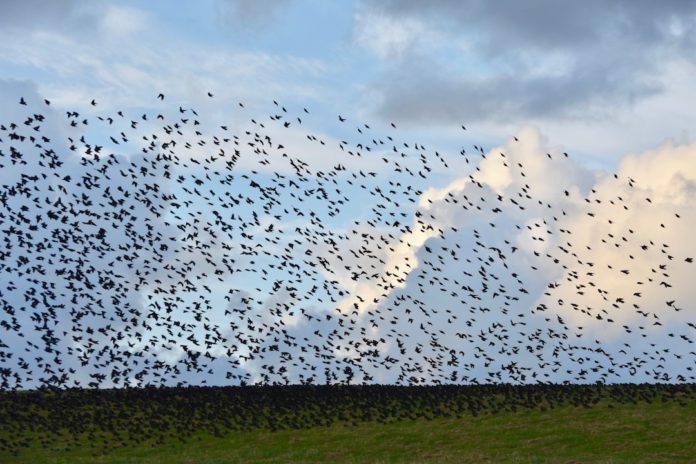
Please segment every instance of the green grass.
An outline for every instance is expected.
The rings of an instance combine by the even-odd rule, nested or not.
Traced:
[[[539,408],[519,408],[517,412],[507,410],[477,414],[464,413],[457,417],[436,417],[430,420],[404,418],[385,423],[370,420],[360,421],[353,425],[338,421],[329,426],[309,426],[299,429],[270,431],[262,427],[250,430],[230,430],[219,436],[200,431],[195,432],[183,442],[169,437],[162,444],[144,443],[123,445],[105,449],[97,443],[107,443],[82,436],[78,446],[65,450],[63,439],[57,437],[49,448],[41,447],[36,440],[17,455],[0,454],[0,462],[27,463],[173,463],[309,463],[313,462],[346,463],[468,463],[583,463],[587,462],[624,463],[696,462],[696,399],[690,396],[676,401],[618,401],[607,396],[589,407],[565,404],[544,411]]]

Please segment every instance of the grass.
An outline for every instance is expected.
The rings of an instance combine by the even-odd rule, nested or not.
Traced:
[[[587,462],[624,463],[696,462],[696,394],[673,397],[655,396],[646,401],[633,401],[604,392],[588,405],[558,404],[550,408],[531,406],[492,411],[482,410],[475,415],[468,411],[456,414],[427,415],[432,419],[402,417],[381,422],[372,419],[336,421],[327,426],[308,424],[302,428],[271,431],[265,426],[243,430],[230,430],[216,436],[200,427],[184,440],[173,434],[160,443],[149,442],[118,444],[81,435],[75,445],[66,447],[70,440],[69,434],[57,436],[49,446],[40,446],[41,433],[24,431],[30,442],[15,456],[0,453],[0,462],[27,463],[196,463],[308,463],[312,462],[349,463],[487,463],[583,463]],[[408,410],[408,405],[400,404],[400,410]],[[499,404],[487,398],[487,405]],[[388,406],[394,411],[393,397]],[[84,405],[94,412],[94,405]]]

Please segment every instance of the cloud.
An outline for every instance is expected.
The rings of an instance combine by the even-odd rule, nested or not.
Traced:
[[[136,8],[110,5],[104,13],[101,19],[101,26],[104,30],[106,34],[112,37],[118,37],[125,38],[141,31],[148,25],[148,21],[144,12]]]
[[[596,117],[605,116],[607,106],[615,103],[622,104],[657,93],[660,89],[660,84],[649,79],[635,79],[627,74],[631,70],[609,69],[586,69],[582,73],[570,68],[559,75],[526,76],[514,70],[490,76],[473,76],[463,77],[459,72],[423,56],[412,56],[409,61],[382,76],[384,83],[378,113],[386,120],[404,121],[413,124],[464,123],[488,121],[496,123],[507,123],[534,118],[581,118],[588,112]]]
[[[105,15],[105,2],[91,2],[84,0],[60,0],[48,2],[37,0],[20,1],[14,0],[3,0],[0,4],[0,8],[3,13],[0,17],[0,24],[6,32],[13,34],[15,41],[22,41],[29,34],[39,31],[57,31],[77,37],[94,37],[98,30],[101,18]],[[19,33],[21,37],[19,40],[16,38]]]
[[[676,146],[668,142],[656,149],[637,155],[626,156],[621,162],[617,173],[619,180],[609,175],[597,182],[588,208],[594,216],[589,216],[586,211],[580,210],[560,221],[559,227],[572,232],[572,242],[594,246],[592,251],[575,246],[580,262],[594,262],[593,270],[573,263],[575,259],[561,259],[570,266],[562,283],[553,293],[568,301],[574,301],[586,308],[603,308],[606,312],[601,316],[612,318],[618,324],[635,325],[640,321],[654,331],[661,332],[661,326],[654,326],[654,322],[685,322],[684,314],[673,308],[687,308],[696,296],[688,277],[693,271],[685,259],[692,256],[696,249],[689,240],[690,226],[696,219],[694,212],[696,204],[696,144]],[[578,322],[584,319],[584,326],[598,326],[597,331],[607,331],[603,323],[580,315]],[[584,275],[577,275],[578,268],[585,270]],[[650,317],[642,316],[640,311],[649,313]],[[635,181],[626,183],[627,178]]]
[[[556,381],[639,380],[693,379],[686,368],[692,363],[693,332],[686,323],[694,323],[687,310],[696,297],[696,291],[689,282],[693,264],[686,261],[696,253],[690,238],[690,227],[696,219],[696,144],[676,146],[670,143],[641,154],[624,157],[616,174],[589,170],[563,155],[562,147],[551,147],[534,129],[525,129],[503,146],[489,150],[473,172],[441,189],[427,189],[421,196],[419,218],[412,233],[402,234],[395,243],[407,241],[414,245],[410,252],[416,265],[376,305],[369,305],[367,314],[389,316],[393,324],[380,326],[383,335],[387,327],[408,341],[405,355],[392,343],[384,355],[403,360],[407,355],[427,367],[429,358],[442,359],[448,352],[442,348],[462,345],[471,349],[483,342],[492,343],[486,351],[502,349],[506,356],[474,356],[466,349],[456,356],[467,369],[443,368],[418,374],[431,381],[451,374],[490,381],[490,372],[503,372],[502,380],[515,381],[531,377]],[[652,355],[638,365],[633,357],[638,346]],[[361,289],[361,295],[382,294],[383,288]],[[506,336],[501,346],[493,333]],[[549,360],[562,359],[560,368]],[[428,345],[433,336],[439,345]],[[505,370],[512,361],[516,369]],[[514,346],[530,348],[518,352]]]
[[[296,98],[306,105],[308,100],[317,99],[321,91],[314,83],[327,72],[322,60],[255,51],[247,51],[222,45],[216,47],[200,43],[188,37],[171,34],[167,23],[160,20],[153,12],[129,6],[99,4],[88,11],[95,16],[88,21],[89,37],[85,37],[81,23],[74,27],[43,27],[29,28],[22,33],[22,40],[13,40],[17,32],[6,29],[1,34],[0,59],[10,67],[22,68],[22,75],[31,76],[39,85],[40,90],[58,105],[86,110],[94,110],[88,103],[98,94],[100,98],[98,110],[114,109],[117,104],[123,107],[151,107],[156,105],[155,97],[160,91],[174,98],[188,98],[197,108],[214,106],[219,116],[230,117],[233,112],[224,102],[244,100],[247,104],[260,100],[267,102],[269,94],[282,96],[286,103]],[[209,90],[218,97],[212,102],[205,96]]]
[[[696,21],[696,8],[684,2],[655,5],[648,2],[616,2],[609,6],[602,2],[592,2],[575,5],[546,1],[528,3],[510,2],[491,4],[476,1],[384,2],[364,0],[355,17],[356,42],[375,51],[383,58],[382,74],[375,83],[382,93],[377,112],[386,119],[421,124],[455,123],[472,120],[504,123],[531,118],[563,119],[605,117],[613,112],[615,106],[624,107],[665,91],[663,68],[674,60],[690,59],[687,51],[692,46]],[[398,34],[384,33],[383,24],[397,24]],[[390,54],[396,47],[401,52]]]
[[[36,26],[41,24],[57,22],[62,18],[69,17],[77,12],[87,2],[84,0],[60,0],[46,3],[39,0],[31,0],[27,1],[15,0],[2,0],[1,6],[3,13],[0,17],[0,24],[4,24],[10,26]]]
[[[551,1],[537,1],[525,4],[509,0],[494,5],[478,1],[437,0],[426,4],[416,1],[384,1],[364,0],[363,4],[379,13],[399,18],[417,15],[448,29],[460,29],[463,24],[481,34],[475,42],[487,45],[490,54],[504,54],[531,47],[543,50],[572,49],[592,43],[604,42],[619,35],[627,36],[639,43],[650,43],[656,39],[665,40],[672,36],[683,38],[693,26],[695,8],[687,3],[676,0],[657,5],[648,1],[627,1],[614,2],[610,7],[600,1],[592,1],[582,4],[562,4]]]
[[[356,45],[371,50],[381,58],[386,58],[402,56],[413,48],[421,44],[428,39],[435,40],[434,34],[426,28],[418,18],[406,18],[402,20],[385,15],[373,14],[369,11],[365,12],[361,7],[356,14],[355,22],[354,41]]]
[[[268,26],[279,15],[288,8],[293,0],[216,0],[216,10],[221,17],[229,21],[234,21],[235,25],[248,29],[260,26]]]

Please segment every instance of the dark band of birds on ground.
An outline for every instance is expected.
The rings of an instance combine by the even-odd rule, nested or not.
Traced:
[[[38,445],[46,449],[64,452],[88,446],[90,450],[100,453],[126,446],[156,447],[173,443],[189,443],[192,437],[202,433],[222,438],[236,432],[294,430],[343,425],[350,427],[372,422],[381,424],[412,420],[430,420],[448,418],[464,420],[499,414],[562,411],[568,414],[594,408],[612,409],[627,406],[644,407],[651,404],[693,407],[696,400],[696,386],[690,384],[537,385],[488,385],[397,386],[377,385],[323,385],[114,389],[74,389],[0,393],[0,417],[8,426],[0,436],[2,452],[20,453],[22,449]]]

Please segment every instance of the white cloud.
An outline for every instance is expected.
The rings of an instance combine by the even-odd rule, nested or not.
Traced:
[[[696,254],[696,247],[691,240],[691,228],[696,220],[696,144],[676,146],[667,142],[658,148],[638,155],[627,156],[621,161],[617,179],[607,175],[593,187],[598,192],[590,197],[592,201],[587,208],[579,209],[559,222],[559,227],[572,231],[571,241],[581,261],[595,263],[593,269],[575,264],[566,256],[561,259],[570,267],[564,278],[579,270],[581,275],[564,281],[554,294],[596,311],[604,307],[609,313],[602,316],[613,318],[617,323],[633,325],[646,321],[652,330],[662,331],[653,325],[654,319],[645,320],[637,310],[657,315],[664,326],[670,321],[684,321],[683,315],[665,303],[673,300],[675,307],[687,308],[696,297],[696,289],[689,283],[695,269],[684,260]],[[583,318],[575,312],[578,325],[592,325],[600,332],[612,327],[596,319]],[[634,179],[635,183],[628,184],[627,179]],[[591,246],[593,250],[587,250],[583,245]],[[588,216],[587,211],[591,211],[595,216]],[[579,291],[578,285],[586,285]]]
[[[584,368],[575,363],[580,349],[595,348],[594,339],[600,340],[614,360],[625,368],[613,370],[623,381],[632,366],[631,357],[619,352],[625,343],[649,352],[648,342],[657,343],[652,351],[668,348],[683,359],[669,359],[669,371],[650,361],[651,368],[670,375],[685,374],[690,362],[688,343],[678,336],[694,334],[685,324],[693,320],[688,308],[696,298],[696,288],[690,283],[695,265],[684,260],[696,255],[690,230],[696,219],[696,144],[676,146],[669,143],[641,154],[623,157],[616,178],[611,173],[587,170],[564,156],[562,147],[552,148],[535,130],[525,129],[503,146],[490,149],[472,177],[459,178],[443,189],[430,189],[421,196],[420,209],[425,223],[434,226],[434,230],[404,234],[397,237],[414,245],[404,253],[394,239],[395,251],[387,255],[386,261],[400,262],[406,254],[417,265],[384,298],[384,288],[366,282],[353,290],[364,299],[379,295],[381,303],[367,306],[374,314],[390,314],[397,297],[421,298],[429,312],[436,308],[458,307],[454,314],[466,314],[467,307],[490,307],[494,313],[492,320],[484,313],[473,317],[468,328],[459,323],[432,327],[445,331],[443,337],[456,345],[455,330],[471,334],[491,329],[495,323],[516,333],[507,312],[524,314],[523,339],[538,330],[552,330],[573,342],[561,349],[570,374],[553,374],[554,381],[571,380]],[[466,293],[450,282],[442,287],[442,276],[481,289],[480,269],[488,275],[490,289],[465,305]],[[539,374],[550,371],[535,364],[539,359],[522,354],[510,357]],[[491,293],[504,291],[521,299],[507,301],[507,310]],[[597,360],[600,374],[609,367],[608,361]],[[453,261],[446,250],[456,250],[459,260]],[[423,278],[431,280],[430,285],[420,287]],[[496,247],[506,258],[496,254],[490,247]],[[502,210],[496,215],[490,211],[496,206]],[[412,344],[425,334],[413,335]],[[438,266],[447,271],[442,274],[434,271]],[[561,347],[563,341],[547,344]],[[516,293],[525,288],[528,294]]]
[[[427,29],[423,23],[417,19],[413,18],[398,19],[384,15],[372,14],[371,12],[358,10],[354,19],[355,26],[353,39],[354,43],[374,53],[382,59],[398,57],[410,49],[430,44],[438,40],[437,34]]]
[[[101,19],[101,26],[106,34],[113,37],[122,38],[131,36],[145,29],[148,24],[147,14],[142,10],[136,8],[121,6],[109,5]]]

